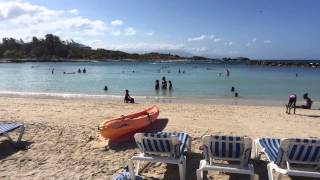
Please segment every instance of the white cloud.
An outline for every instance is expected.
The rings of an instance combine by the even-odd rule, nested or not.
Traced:
[[[254,44],[257,40],[257,38],[253,38],[252,41]]]
[[[119,31],[114,31],[110,33],[113,34],[111,35],[117,36],[121,35],[121,32]]]
[[[246,45],[247,47],[251,46],[251,43],[249,41]]]
[[[207,36],[205,35],[201,35],[198,37],[188,38],[188,41],[200,41],[204,40]]]
[[[136,34],[136,30],[134,28],[130,27],[129,27],[124,30],[124,34],[128,36],[131,36]]]
[[[126,43],[128,44],[114,45],[110,45],[110,44],[102,46],[104,47],[104,48],[116,50],[122,50],[131,52],[142,51],[148,51],[167,50],[181,50],[185,48],[185,45],[183,44],[164,43],[163,43]]]
[[[95,36],[104,34],[109,29],[103,21],[99,20],[94,20],[73,14],[68,11],[56,10],[49,9],[43,6],[35,5],[27,2],[19,1],[0,1],[0,37],[11,37],[16,38],[29,39],[33,36],[43,36],[49,33],[60,35],[65,39],[91,39],[90,36]],[[72,10],[73,13],[78,12],[77,10]]]
[[[147,32],[149,33],[145,33],[145,35],[149,36],[153,36],[154,34],[154,32]]]
[[[113,26],[120,26],[124,24],[122,20],[117,20],[119,19],[111,21],[111,23],[109,23]]]
[[[226,46],[231,46],[235,43],[231,42],[224,42],[223,44]]]
[[[219,38],[216,38],[212,41],[217,42],[219,42],[223,39]]]
[[[265,40],[264,42],[265,44],[269,44],[273,42],[270,40]]]
[[[71,14],[77,15],[78,13],[79,15],[79,10],[77,9],[72,9],[67,11]]]
[[[209,38],[212,39],[216,37],[215,35],[210,35]]]

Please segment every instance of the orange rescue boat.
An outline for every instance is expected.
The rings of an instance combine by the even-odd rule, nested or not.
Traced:
[[[103,121],[99,126],[99,129],[101,137],[105,139],[116,139],[122,137],[127,134],[129,134],[147,127],[152,123],[156,121],[159,114],[159,110],[157,106],[156,107],[155,105],[143,111],[136,113],[131,114],[126,116],[122,116],[119,118],[108,120]]]

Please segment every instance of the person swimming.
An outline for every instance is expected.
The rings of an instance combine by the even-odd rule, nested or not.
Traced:
[[[160,88],[159,80],[156,80],[155,85],[155,90],[157,90],[157,92]]]
[[[135,103],[134,98],[132,98],[129,94],[129,90],[126,89],[125,92],[124,102],[127,103]]]

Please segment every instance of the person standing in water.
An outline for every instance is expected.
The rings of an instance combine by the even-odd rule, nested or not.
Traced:
[[[54,74],[54,67],[52,70],[52,74]]]
[[[162,89],[167,89],[167,82],[165,77],[163,77],[162,80]]]
[[[79,73],[81,73],[81,69],[79,67],[78,72]]]
[[[167,81],[169,82],[169,91],[172,91],[173,90],[173,86],[171,80]]]
[[[84,67],[83,72],[84,73],[86,73],[86,69]]]
[[[159,80],[156,80],[155,85],[155,89],[157,92],[160,88]]]
[[[230,72],[229,69],[226,69],[226,76],[229,77],[230,76]]]

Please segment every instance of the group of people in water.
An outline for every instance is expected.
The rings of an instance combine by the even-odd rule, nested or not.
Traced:
[[[171,80],[168,81],[168,83],[166,79],[164,76],[162,77],[161,88],[162,90],[166,90],[169,89],[169,91],[173,90],[173,86]],[[155,83],[155,90],[158,91],[160,90],[160,84],[159,80],[156,80]]]
[[[80,73],[86,73],[87,71],[84,67],[81,71],[80,67],[77,72]],[[63,74],[76,74],[76,72],[63,72]],[[54,67],[52,70],[52,74],[54,74]]]
[[[234,93],[234,97],[238,97],[239,96],[238,92],[235,91],[235,87],[233,86],[232,86],[230,91],[233,93]]]
[[[293,94],[289,95],[289,99],[288,104],[284,105],[286,106],[286,113],[290,114],[291,113],[291,109],[293,109],[293,113],[295,114],[296,107],[297,108],[307,109],[311,109],[311,107],[313,102],[310,97],[309,99],[308,93],[306,93],[303,95],[303,99],[307,102],[305,102],[305,105],[303,105],[297,106],[296,103],[297,99],[297,95],[295,94]]]

